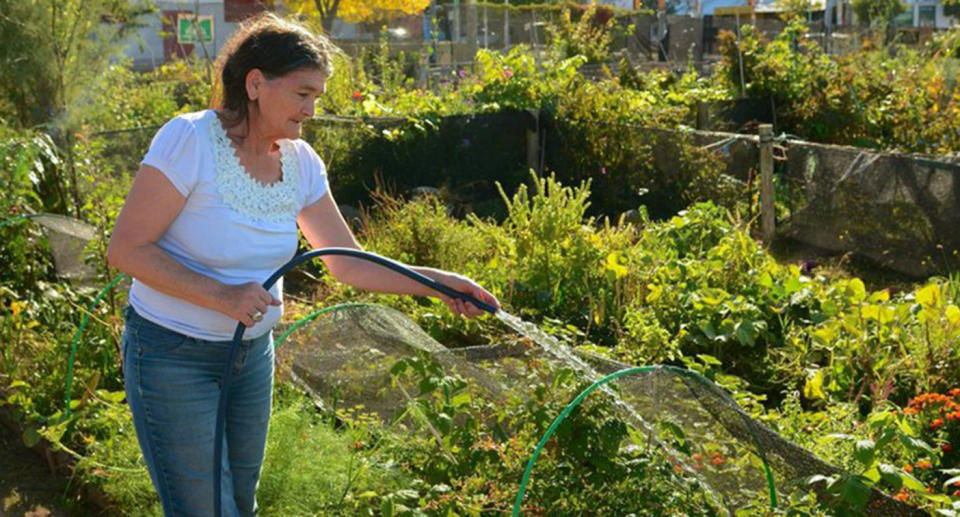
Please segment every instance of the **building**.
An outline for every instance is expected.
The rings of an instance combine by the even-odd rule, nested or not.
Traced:
[[[125,53],[133,60],[133,68],[143,70],[152,69],[176,57],[197,56],[214,58],[220,48],[242,20],[267,8],[261,0],[158,0],[154,2],[161,16],[145,18],[145,26],[138,31],[139,38],[128,46]]]
[[[907,8],[906,11],[895,19],[896,23],[901,26],[907,26],[921,28],[948,29],[956,25],[958,20],[956,16],[951,16],[947,14],[941,0],[904,0]]]

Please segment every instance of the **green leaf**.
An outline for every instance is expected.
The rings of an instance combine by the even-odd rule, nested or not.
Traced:
[[[813,376],[808,377],[805,383],[804,390],[804,397],[811,400],[816,399],[826,399],[826,395],[822,390],[824,378],[823,370],[821,369],[815,372]]]
[[[931,456],[935,455],[933,448],[928,444],[922,440],[913,437],[903,433],[900,434],[901,441],[905,447],[917,453],[926,454]]]
[[[873,440],[863,439],[856,442],[854,449],[854,456],[856,460],[866,467],[869,467],[873,462],[876,450],[876,445]]]
[[[722,364],[720,360],[713,356],[706,354],[698,354],[697,357],[700,361],[706,365],[717,366],[721,366]]]
[[[865,300],[866,296],[866,291],[864,283],[859,278],[855,278],[849,281],[848,288],[848,292],[852,300],[856,302],[861,302]]]
[[[899,491],[903,484],[903,481],[900,475],[901,470],[892,465],[884,463],[880,463],[877,468],[881,478],[891,487],[893,491]]]
[[[945,314],[947,320],[951,326],[956,326],[960,325],[960,307],[952,304],[946,307]]]
[[[836,483],[830,489],[836,492],[843,501],[847,502],[859,508],[864,506],[869,499],[871,494],[871,488],[858,476],[844,476]]]
[[[754,329],[752,321],[746,320],[737,325],[737,337],[739,342],[743,345],[752,347],[756,344],[755,338],[757,334],[756,330]]]
[[[940,302],[940,287],[936,284],[929,284],[916,292],[916,300],[926,308],[938,306]]]
[[[31,426],[24,431],[22,435],[22,441],[28,448],[32,448],[40,442],[41,436],[36,428]]]
[[[903,486],[904,486],[913,491],[922,493],[926,493],[926,486],[920,481],[911,474],[901,470],[900,476],[903,482]]]
[[[393,517],[395,514],[396,507],[395,503],[392,498],[386,496],[381,502],[380,515],[384,517]]]

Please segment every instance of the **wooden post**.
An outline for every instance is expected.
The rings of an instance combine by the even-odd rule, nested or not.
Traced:
[[[774,141],[773,126],[769,124],[760,124],[759,129],[759,141],[761,188],[760,196],[761,202],[761,229],[763,241],[769,245],[773,240],[775,233],[775,199],[773,181],[773,145]]]
[[[535,170],[538,174],[542,174],[540,167],[540,117],[539,110],[529,109],[528,112],[534,121],[534,128],[526,130],[526,160],[528,170]]]
[[[705,101],[697,102],[697,129],[702,130],[710,130],[710,103]]]

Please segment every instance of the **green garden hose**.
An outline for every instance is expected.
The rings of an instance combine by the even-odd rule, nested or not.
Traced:
[[[68,363],[66,382],[65,411],[63,420],[69,419],[71,412],[71,396],[74,365],[76,353],[79,341],[82,334],[89,321],[91,316],[96,309],[104,295],[112,289],[121,281],[128,276],[121,273],[99,292],[93,301],[88,307],[74,336],[71,347]]]
[[[513,508],[513,516],[517,517],[520,513],[520,508],[530,475],[536,460],[548,440],[567,416],[592,392],[602,386],[618,378],[626,375],[668,369],[677,373],[694,378],[703,383],[710,383],[707,379],[692,371],[660,366],[647,366],[622,369],[598,380],[584,390],[569,404],[565,408],[552,423],[537,445],[532,456],[527,464]],[[772,510],[777,508],[777,496],[772,472],[765,458],[761,456],[769,490]]]
[[[305,324],[319,316],[328,312],[344,309],[358,307],[372,307],[372,304],[362,303],[342,303],[315,311],[300,319],[284,331],[274,342],[274,346],[277,347],[294,331]]]

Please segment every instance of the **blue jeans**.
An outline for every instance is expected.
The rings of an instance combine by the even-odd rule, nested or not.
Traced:
[[[153,484],[159,496],[166,516],[196,516],[209,517],[213,515],[213,472],[214,438],[220,383],[230,342],[200,340],[180,334],[142,318],[131,306],[125,310],[125,324],[122,341],[125,388],[141,450]],[[263,460],[272,399],[274,352],[272,332],[243,342],[237,351],[227,408],[221,483],[222,507],[225,517],[255,515],[257,508],[255,496]]]

